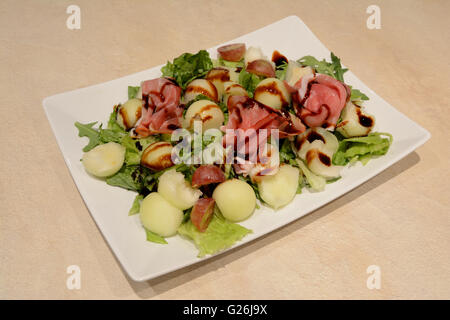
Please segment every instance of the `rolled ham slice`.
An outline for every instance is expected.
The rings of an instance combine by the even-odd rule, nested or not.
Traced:
[[[151,80],[145,81],[141,84],[142,91],[142,97],[144,101],[144,106],[142,109],[142,114],[136,125],[135,131],[139,137],[146,137],[152,134],[165,133],[171,133],[176,129],[181,127],[181,121],[183,109],[180,105],[181,88],[172,81],[166,78],[159,78]]]
[[[330,76],[323,74],[316,74],[315,76],[303,77],[296,83],[294,87],[297,91],[294,95],[297,101],[296,108],[297,115],[302,119],[304,123],[310,127],[323,127],[330,130],[334,130],[342,110],[350,96],[350,91],[348,86]]]

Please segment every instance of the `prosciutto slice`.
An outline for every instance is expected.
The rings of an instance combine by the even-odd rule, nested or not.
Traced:
[[[274,109],[262,104],[257,101],[245,96],[231,96],[228,100],[229,122],[224,126],[221,127],[222,131],[226,132],[226,129],[244,129],[242,130],[252,129],[256,130],[263,129],[278,129],[280,138],[297,135],[305,131],[305,127],[298,118],[293,115],[286,112]]]
[[[259,150],[264,150],[268,139],[272,133],[271,129],[277,129],[279,138],[284,138],[297,135],[305,131],[305,127],[299,118],[287,112],[273,109],[250,98],[245,96],[231,96],[228,100],[229,119],[227,124],[220,129],[225,132],[223,143],[225,147],[233,146],[232,150],[233,154],[237,154],[235,168],[240,173],[249,173],[256,163],[260,162]]]
[[[171,133],[176,129],[181,127],[181,121],[183,110],[182,106],[180,106],[181,88],[169,79],[165,78],[158,78],[143,82],[141,85],[142,91],[142,97],[144,101],[144,105],[141,117],[137,123],[135,129],[135,131],[139,137],[146,137],[152,134],[163,133]]]
[[[296,108],[297,114],[309,127],[323,127],[330,130],[334,130],[341,112],[350,96],[350,90],[348,86],[330,76],[323,74],[318,74],[307,79],[301,79],[296,83],[294,87],[297,91],[295,95],[297,102]]]

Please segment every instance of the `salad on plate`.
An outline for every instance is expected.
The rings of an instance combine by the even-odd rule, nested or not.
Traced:
[[[257,47],[247,47],[242,42],[218,47],[218,59],[212,59],[207,51],[201,49],[197,54],[185,53],[163,66],[160,78],[142,81],[138,86],[128,86],[128,100],[113,107],[106,126],[95,122],[83,124],[75,122],[80,137],[87,137],[89,141],[83,150],[82,163],[87,173],[103,180],[109,185],[135,191],[136,195],[128,214],[139,216],[149,242],[167,244],[166,238],[179,235],[194,242],[201,256],[215,253],[228,248],[252,231],[238,224],[252,216],[262,205],[276,210],[289,204],[292,200],[306,189],[310,192],[320,192],[329,184],[341,179],[341,169],[359,162],[364,165],[372,159],[387,154],[393,138],[389,133],[374,132],[376,119],[364,110],[364,102],[369,99],[365,94],[345,83],[344,75],[347,70],[341,66],[340,60],[332,52],[329,62],[308,55],[292,61],[275,49],[270,59]]]

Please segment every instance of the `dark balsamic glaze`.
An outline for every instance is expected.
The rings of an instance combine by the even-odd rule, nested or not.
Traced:
[[[318,153],[319,159],[323,164],[327,166],[331,166],[331,160],[329,156],[321,152]]]
[[[279,66],[283,64],[284,63],[288,63],[288,59],[286,57],[276,50],[275,50],[272,55],[272,61],[276,64],[274,65]]]

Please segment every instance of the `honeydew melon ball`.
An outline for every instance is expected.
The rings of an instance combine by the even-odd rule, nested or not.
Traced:
[[[113,142],[110,142],[105,144],[99,145],[84,154],[82,159],[82,163],[86,171],[91,174],[98,177],[107,177],[112,175],[118,172],[122,166],[124,162],[125,156],[125,147],[117,143]]]
[[[183,219],[183,212],[174,206],[158,193],[154,191],[145,197],[141,204],[140,218],[143,225],[146,229],[161,236],[166,237],[172,236],[176,234],[178,228],[181,224]]]
[[[296,194],[299,182],[299,170],[291,165],[281,165],[276,175],[271,175],[261,176],[258,185],[261,198],[269,205],[275,209],[285,206],[293,200]]]
[[[213,192],[213,199],[215,200],[218,207],[225,218],[233,222],[243,221],[244,220],[251,216],[255,209],[256,205],[256,196],[251,186],[242,180],[232,179],[219,184]]]
[[[185,210],[191,208],[203,193],[200,190],[193,188],[185,179],[184,175],[172,168],[171,170],[164,172],[159,179],[158,188],[158,193],[162,195],[167,201],[177,208],[181,210]]]
[[[256,87],[254,94],[254,99],[259,102],[268,106],[274,109],[280,109],[284,106],[289,105],[291,97],[284,83],[280,80],[276,78],[266,78],[259,83]]]

